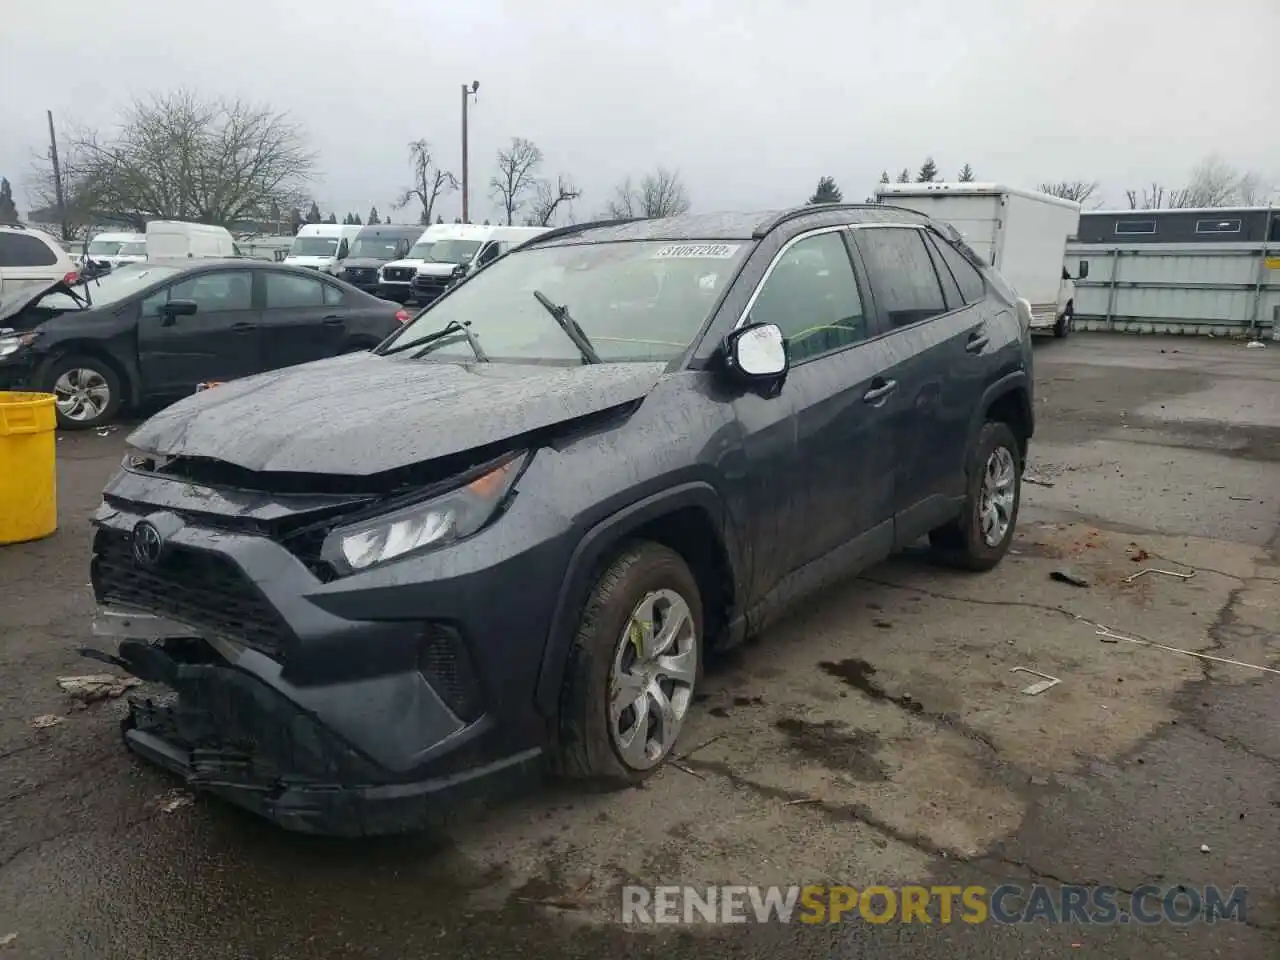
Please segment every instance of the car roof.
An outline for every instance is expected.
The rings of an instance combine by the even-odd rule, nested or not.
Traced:
[[[761,239],[776,228],[787,222],[813,220],[815,225],[830,223],[906,222],[929,223],[929,218],[920,212],[885,204],[816,204],[796,208],[737,213],[689,214],[671,218],[626,220],[583,225],[579,228],[563,228],[532,239],[528,245],[587,243],[626,241],[720,241]]]

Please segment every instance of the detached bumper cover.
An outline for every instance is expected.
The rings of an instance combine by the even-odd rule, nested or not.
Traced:
[[[106,657],[142,680],[167,686],[174,693],[130,697],[130,710],[122,725],[125,743],[132,751],[182,777],[191,788],[217,795],[293,831],[338,836],[366,836],[407,832],[436,824],[474,800],[486,799],[527,784],[541,772],[541,750],[533,749],[496,761],[454,770],[428,779],[405,783],[333,732],[313,713],[252,672],[234,665],[237,660],[259,656],[223,641],[198,639],[190,627],[144,613],[102,606],[94,625],[95,636],[118,640],[118,657]]]

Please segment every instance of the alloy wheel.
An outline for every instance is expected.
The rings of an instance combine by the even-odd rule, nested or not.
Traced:
[[[56,381],[53,388],[56,408],[67,419],[78,422],[91,421],[101,416],[111,402],[110,387],[105,378],[99,371],[88,368],[73,368],[64,372]]]
[[[990,454],[985,465],[979,512],[982,536],[987,546],[994,547],[1003,541],[1011,524],[1015,498],[1017,476],[1012,452],[1005,446],[997,446]]]

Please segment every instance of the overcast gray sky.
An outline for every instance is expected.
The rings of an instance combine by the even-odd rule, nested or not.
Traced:
[[[205,95],[242,95],[287,111],[304,124],[321,161],[314,193],[324,211],[384,212],[408,175],[406,142],[425,136],[450,170],[460,169],[460,84],[480,80],[471,136],[473,219],[496,214],[487,185],[496,148],[515,134],[534,140],[546,154],[545,174],[568,173],[585,191],[575,210],[580,219],[600,210],[618,179],[663,164],[681,171],[697,211],[802,203],[822,174],[833,175],[848,200],[865,197],[883,169],[915,168],[931,153],[948,180],[968,161],[980,178],[1029,187],[1044,179],[1098,179],[1109,205],[1122,205],[1124,189],[1153,181],[1182,182],[1194,162],[1212,151],[1280,186],[1280,0],[783,0],[451,0],[124,0],[0,0],[0,174],[12,179],[22,210],[31,153],[46,149],[45,112],[104,128],[131,95],[186,86]],[[441,210],[449,219],[460,209],[456,193]]]

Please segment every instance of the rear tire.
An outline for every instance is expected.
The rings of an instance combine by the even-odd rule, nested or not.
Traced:
[[[701,673],[704,611],[696,580],[681,556],[663,545],[646,541],[628,546],[602,573],[584,606],[563,679],[555,770],[562,775],[620,786],[638,783],[654,773],[671,754],[690,710]]]
[[[55,394],[57,425],[64,430],[82,430],[99,427],[111,423],[121,406],[123,397],[123,386],[120,378],[108,363],[92,355],[71,355],[59,359],[49,366],[41,380],[44,392]]]
[[[989,421],[983,424],[971,453],[967,472],[968,484],[964,508],[956,519],[930,533],[930,541],[942,562],[964,569],[981,572],[995,567],[1005,555],[1013,538],[1020,502],[1021,466],[1022,458],[1018,441],[1009,426],[1002,422]]]
[[[1068,307],[1058,319],[1054,328],[1054,336],[1059,339],[1066,339],[1074,329],[1074,315],[1072,307]]]

